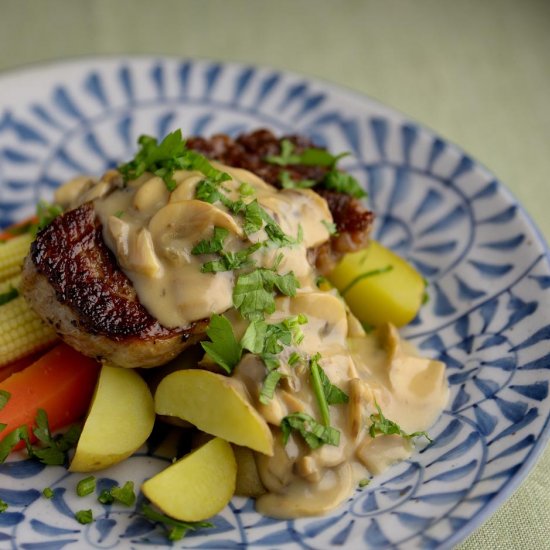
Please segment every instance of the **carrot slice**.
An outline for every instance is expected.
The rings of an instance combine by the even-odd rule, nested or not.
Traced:
[[[97,361],[81,354],[63,343],[56,346],[27,368],[10,376],[0,383],[0,389],[10,393],[9,401],[0,412],[0,423],[6,424],[6,428],[0,433],[1,439],[18,427],[26,425],[33,440],[32,429],[35,425],[35,419],[38,409],[44,409],[47,414],[50,427],[52,431],[79,420],[88,410],[98,377],[100,365]]]
[[[13,374],[22,370],[26,368],[38,360],[39,357],[46,352],[42,351],[41,352],[35,353],[9,363],[2,367],[0,367],[0,383],[2,382]]]

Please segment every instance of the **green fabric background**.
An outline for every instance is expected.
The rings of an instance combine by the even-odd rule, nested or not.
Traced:
[[[461,146],[497,174],[527,209],[546,238],[550,239],[550,31],[550,1],[540,0],[342,0],[0,0],[0,71],[36,62],[90,54],[146,53],[201,57],[252,62],[320,77],[370,95],[428,125]],[[515,494],[475,533],[459,549],[550,549],[550,448],[535,468]]]

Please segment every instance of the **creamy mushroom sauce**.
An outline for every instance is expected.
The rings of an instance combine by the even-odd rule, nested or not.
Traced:
[[[369,436],[370,414],[376,414],[375,402],[379,405],[385,417],[395,422],[407,433],[427,430],[436,420],[449,398],[444,363],[420,357],[413,346],[403,341],[393,326],[382,326],[373,334],[367,335],[335,290],[320,292],[315,283],[316,273],[307,260],[307,250],[324,242],[330,237],[325,222],[333,222],[326,201],[310,190],[277,190],[248,171],[211,163],[214,167],[231,175],[232,179],[223,183],[230,199],[257,200],[277,222],[288,236],[297,236],[301,225],[303,238],[300,243],[283,249],[284,257],[278,268],[279,274],[293,271],[301,284],[297,296],[276,299],[276,310],[266,321],[277,322],[300,313],[307,315],[308,323],[302,326],[304,338],[298,347],[287,347],[279,356],[283,377],[269,405],[260,404],[259,395],[267,371],[260,357],[246,353],[232,375],[247,392],[247,397],[271,427],[274,437],[274,456],[256,454],[256,465],[265,493],[257,498],[256,506],[259,512],[279,519],[322,514],[336,507],[353,493],[360,479],[381,473],[392,464],[408,458],[414,449],[411,440],[397,435]],[[195,320],[226,312],[238,336],[244,332],[246,324],[232,308],[233,272],[201,273],[202,263],[215,256],[190,254],[192,249],[200,240],[212,238],[214,225],[230,231],[223,248],[235,252],[267,237],[262,229],[248,238],[243,232],[242,221],[218,202],[214,205],[194,199],[197,185],[204,177],[200,172],[175,172],[176,189],[170,193],[161,178],[147,174],[125,185],[115,171],[98,182],[84,177],[73,180],[58,190],[56,201],[66,207],[74,207],[92,199],[103,228],[104,238],[135,287],[141,303],[166,327],[184,326]],[[279,427],[283,418],[292,412],[304,412],[318,419],[317,401],[311,388],[308,362],[291,367],[286,363],[294,350],[309,356],[320,353],[322,366],[330,381],[348,394],[350,403],[330,406],[331,425],[340,431],[340,446],[323,445],[312,451],[297,432],[292,433],[287,444],[283,445]],[[281,249],[263,247],[252,255],[257,267],[271,267]],[[254,196],[240,196],[239,189],[243,181],[253,187]]]

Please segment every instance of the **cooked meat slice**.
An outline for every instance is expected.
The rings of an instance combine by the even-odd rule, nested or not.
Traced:
[[[279,138],[267,129],[261,129],[250,133],[241,135],[235,139],[223,134],[214,135],[209,139],[198,137],[190,138],[187,142],[188,147],[197,151],[212,159],[217,160],[227,165],[246,169],[256,174],[274,186],[281,187],[281,172],[286,171],[294,181],[311,180],[317,182],[313,189],[326,199],[334,220],[338,234],[332,237],[330,241],[312,252],[311,258],[322,273],[328,274],[343,254],[359,250],[367,245],[368,237],[375,215],[358,200],[346,194],[327,190],[323,187],[322,182],[329,168],[296,164],[285,166],[281,166],[267,162],[264,157],[281,154],[281,142],[286,139],[294,144],[294,150],[298,155],[308,148],[314,147],[313,143],[305,137],[294,135],[283,136]]]
[[[200,339],[206,328],[207,320],[197,322],[186,328],[170,329],[164,328],[142,306],[130,281],[118,266],[115,258],[104,242],[100,225],[91,203],[85,204],[55,219],[49,226],[39,233],[26,260],[23,272],[22,289],[28,301],[38,314],[50,323],[67,343],[86,354],[99,358],[106,357],[123,367],[147,367],[163,364],[181,352],[184,348]]]

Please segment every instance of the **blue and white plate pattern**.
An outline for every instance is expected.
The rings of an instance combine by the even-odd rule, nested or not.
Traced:
[[[286,72],[231,63],[146,57],[81,59],[5,74],[0,79],[0,223],[1,227],[32,213],[38,198],[50,199],[57,185],[77,174],[99,174],[132,155],[138,135],[145,133],[161,136],[178,127],[188,134],[238,133],[265,125],[278,133],[305,133],[335,152],[350,151],[354,154],[342,162],[365,186],[377,218],[375,237],[410,260],[429,282],[430,301],[405,333],[423,352],[447,363],[451,395],[448,407],[430,433],[435,441],[355,493],[344,506],[325,517],[281,522],[257,515],[252,501],[236,498],[213,522],[216,528],[191,535],[172,545],[179,548],[391,548],[451,548],[490,515],[522,480],[549,439],[550,395],[549,253],[543,240],[519,204],[488,171],[461,150],[415,122],[371,100],[327,83]],[[170,546],[162,531],[139,516],[140,498],[134,508],[108,507],[75,496],[74,486],[81,477],[28,461],[13,462],[0,466],[0,497],[10,505],[0,516],[0,549],[137,548]],[[166,465],[165,459],[145,451],[98,475],[98,490],[131,479],[137,484]],[[94,511],[95,522],[83,527],[74,520],[74,511],[89,507]],[[53,487],[54,497],[48,501],[40,495],[45,486]]]

